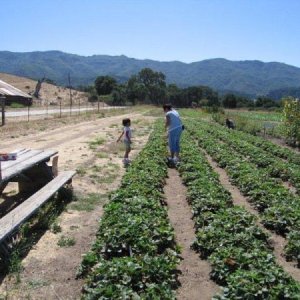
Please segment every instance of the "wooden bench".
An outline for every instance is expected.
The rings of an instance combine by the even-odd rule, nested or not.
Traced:
[[[5,256],[10,252],[10,250],[6,242],[7,238],[8,239],[16,232],[20,225],[26,221],[64,185],[67,183],[71,182],[72,178],[76,172],[74,171],[65,171],[58,174],[58,176],[53,179],[29,198],[27,199],[10,212],[0,219],[0,249]]]

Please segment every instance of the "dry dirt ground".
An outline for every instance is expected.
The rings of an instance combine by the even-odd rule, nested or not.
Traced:
[[[181,256],[182,260],[178,269],[181,272],[178,279],[180,283],[180,287],[176,290],[176,298],[179,300],[207,300],[212,298],[220,289],[210,278],[211,267],[207,261],[201,259],[197,253],[190,248],[195,238],[194,221],[193,223],[191,208],[188,203],[186,197],[187,193],[186,188],[183,184],[181,179],[177,170],[173,169],[169,169],[168,176],[164,190],[166,200],[168,207],[168,216],[176,234],[176,241],[181,248]]]
[[[123,145],[116,141],[122,129],[121,121],[125,117],[132,118],[133,138],[133,149],[130,155],[133,159],[146,143],[155,117],[132,111],[102,118],[95,117],[91,120],[66,121],[66,124],[56,124],[51,120],[48,127],[46,123],[41,123],[42,129],[37,125],[25,136],[21,136],[11,130],[1,132],[1,151],[9,151],[22,148],[49,149],[50,148],[58,150],[59,158],[59,170],[77,170],[77,174],[73,179],[73,186],[77,201],[71,202],[57,220],[57,225],[61,228],[61,232],[55,234],[50,230],[45,233],[22,261],[22,271],[17,274],[11,274],[1,279],[0,292],[0,299],[80,299],[80,293],[83,282],[75,279],[75,273],[82,259],[81,255],[88,251],[95,237],[99,219],[102,215],[103,205],[107,200],[107,194],[117,188],[125,171],[122,164]],[[16,192],[16,188],[12,183],[4,190],[7,194]],[[71,245],[67,243],[71,241]]]

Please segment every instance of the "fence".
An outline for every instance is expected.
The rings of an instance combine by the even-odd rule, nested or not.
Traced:
[[[124,106],[107,106],[103,103],[85,103],[85,105],[62,106],[62,105],[55,106],[51,105],[46,105],[43,107],[31,107],[14,109],[6,107],[5,113],[3,107],[3,119],[2,124],[20,121],[30,121],[39,119],[62,118],[79,115],[91,113],[96,113],[107,110],[125,108]]]

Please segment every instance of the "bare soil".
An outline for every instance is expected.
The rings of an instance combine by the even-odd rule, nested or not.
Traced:
[[[176,241],[182,250],[181,256],[182,260],[179,266],[179,270],[181,273],[179,276],[179,281],[181,285],[178,289],[175,297],[180,300],[202,300],[211,299],[220,289],[210,278],[211,267],[207,261],[201,259],[197,253],[190,248],[191,245],[195,238],[194,221],[193,223],[191,209],[186,199],[186,188],[183,184],[177,170],[173,169],[169,169],[168,176],[164,190],[166,200],[168,207],[168,216],[175,231]]]
[[[58,150],[59,158],[59,170],[77,170],[77,174],[73,180],[73,188],[78,201],[70,203],[65,210],[59,217],[57,222],[62,231],[56,234],[48,230],[22,261],[22,271],[18,274],[11,274],[2,279],[0,286],[0,295],[6,299],[80,299],[83,281],[75,279],[75,273],[82,260],[82,255],[89,250],[94,239],[103,210],[103,205],[107,200],[107,194],[117,188],[125,171],[122,163],[122,159],[124,151],[122,143],[115,143],[122,130],[122,119],[128,117],[132,119],[133,137],[133,149],[130,155],[133,159],[144,146],[147,141],[153,122],[156,118],[137,112],[132,112],[126,114],[101,118],[96,118],[88,121],[79,119],[77,124],[71,123],[55,125],[51,119],[49,129],[46,123],[34,123],[35,129],[30,131],[26,136],[20,136],[11,128],[11,132],[1,132],[1,151],[9,151],[22,148],[29,148],[46,149],[50,148]],[[97,202],[91,211],[78,209],[77,205],[84,204],[84,199],[93,193],[100,194],[102,200]],[[71,239],[76,243],[71,246],[59,246],[58,243],[63,237]],[[8,194],[16,193],[16,188],[13,184],[8,186],[4,192]],[[91,142],[95,142],[94,147],[90,148]]]

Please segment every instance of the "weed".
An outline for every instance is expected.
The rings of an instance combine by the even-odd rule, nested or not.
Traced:
[[[16,281],[18,283],[20,283],[21,279],[20,278],[20,273],[22,269],[21,260],[19,252],[16,248],[12,253],[10,257],[9,262],[8,271],[13,275],[15,275]]]
[[[57,244],[60,247],[70,247],[75,245],[76,244],[76,240],[72,237],[69,237],[62,235],[58,241]]]
[[[100,204],[104,204],[108,198],[106,194],[100,194],[92,193],[85,196],[77,197],[77,201],[72,203],[70,206],[71,209],[79,211],[90,211],[94,210],[96,206]]]
[[[41,279],[32,279],[34,280],[30,280],[28,283],[28,286],[32,289],[34,289],[42,287],[49,285],[50,284],[46,281]]]
[[[50,228],[51,230],[54,234],[59,233],[63,230],[62,229],[60,225],[55,221],[51,226]]]
[[[74,230],[79,229],[79,226],[75,225],[71,225],[70,228],[70,230]]]
[[[101,137],[97,138],[94,140],[88,143],[89,144],[89,148],[92,150],[95,150],[98,146],[102,145],[105,141],[105,139],[103,138],[99,138]]]
[[[96,157],[99,158],[108,158],[109,157],[108,153],[102,152],[100,152],[96,154]]]
[[[103,168],[103,167],[95,165],[92,167],[92,171],[95,172],[101,172]]]
[[[15,102],[11,103],[10,107],[13,108],[24,108],[25,106],[25,105],[18,103]]]
[[[76,169],[76,173],[80,176],[84,176],[86,173],[86,168],[81,166],[77,168]]]

